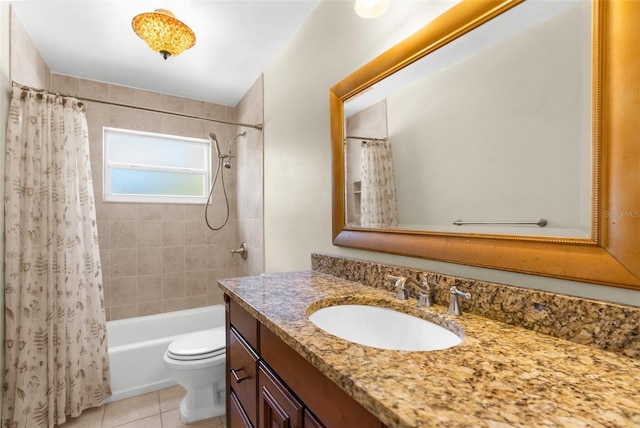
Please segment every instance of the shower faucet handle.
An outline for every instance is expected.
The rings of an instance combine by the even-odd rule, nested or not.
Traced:
[[[232,260],[235,258],[235,254],[240,254],[242,259],[245,260],[248,258],[248,247],[246,243],[247,242],[242,242],[240,248],[231,250]]]

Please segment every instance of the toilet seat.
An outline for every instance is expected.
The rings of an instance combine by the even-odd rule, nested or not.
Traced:
[[[167,356],[172,359],[180,361],[186,361],[201,360],[225,354],[226,336],[224,328],[215,328],[192,333],[169,344],[167,351]]]

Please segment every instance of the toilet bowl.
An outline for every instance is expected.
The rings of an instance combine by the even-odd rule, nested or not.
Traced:
[[[225,414],[225,331],[224,327],[219,327],[188,334],[170,343],[164,355],[164,364],[174,380],[186,390],[186,394],[180,405],[180,411],[181,421],[185,424]]]

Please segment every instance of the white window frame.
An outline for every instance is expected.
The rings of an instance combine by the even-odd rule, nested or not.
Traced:
[[[211,181],[211,141],[207,139],[201,139],[179,136],[108,127],[103,127],[103,199],[107,202],[154,203],[193,204],[202,204],[207,202],[209,186]],[[205,165],[204,169],[184,167],[176,167],[138,163],[114,162],[109,159],[108,142],[107,134],[114,133],[124,134],[134,139],[138,137],[150,137],[178,142],[203,145],[205,153]],[[178,195],[138,194],[114,194],[111,189],[110,172],[111,168],[179,173],[202,174],[204,182],[203,189],[203,195],[196,196]]]

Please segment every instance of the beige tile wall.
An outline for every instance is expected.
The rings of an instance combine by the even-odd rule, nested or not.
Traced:
[[[102,130],[105,126],[207,139],[208,132],[214,132],[223,147],[236,134],[233,126],[93,102],[87,102],[87,112],[95,196],[105,291],[105,306],[108,319],[118,319],[222,303],[222,296],[217,286],[218,278],[237,276],[230,250],[238,244],[236,237],[235,186],[234,170],[224,170],[231,211],[230,222],[219,232],[210,231],[204,223],[204,205],[117,203],[103,201]],[[83,97],[230,121],[235,119],[234,108],[100,82],[87,80],[53,73],[52,90]],[[218,186],[208,216],[213,223],[220,223],[224,217],[224,200]]]
[[[246,131],[246,136],[237,140],[237,156],[235,165],[237,169],[237,219],[238,241],[247,243],[249,250],[248,260],[238,260],[237,267],[237,276],[243,276],[259,274],[264,272],[264,236],[263,205],[263,154],[264,140],[262,132],[251,128],[238,128],[238,132]],[[236,115],[238,122],[254,124],[263,123],[264,119],[263,106],[263,79],[261,75],[236,106]]]

